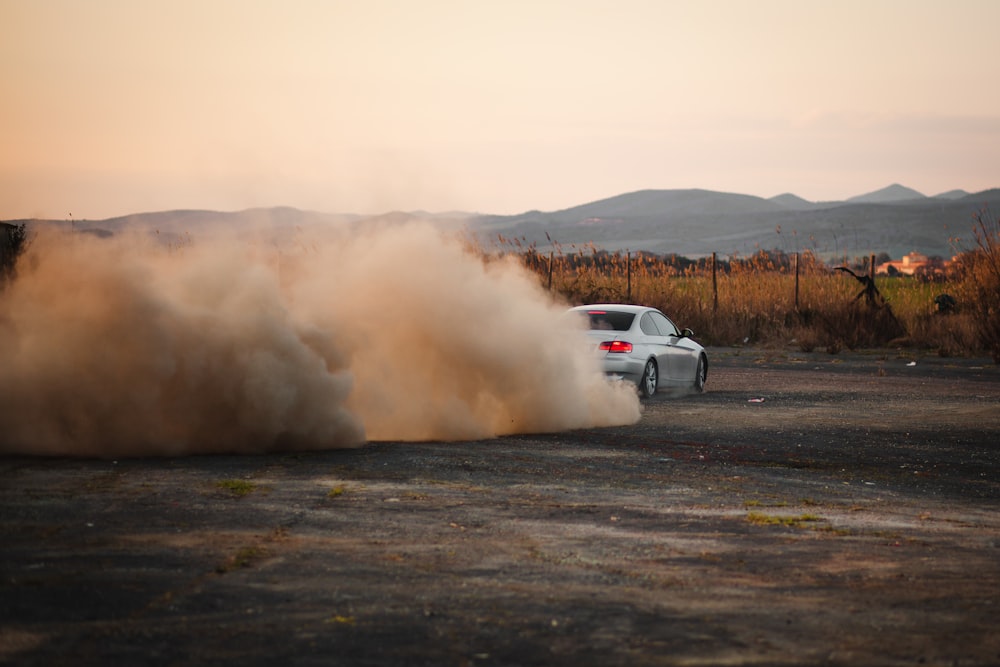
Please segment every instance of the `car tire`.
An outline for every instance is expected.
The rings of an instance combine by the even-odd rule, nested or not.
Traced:
[[[704,355],[700,355],[698,361],[694,382],[694,390],[699,393],[704,392],[707,378],[707,360]]]
[[[649,359],[646,364],[638,387],[641,398],[650,398],[656,393],[658,381],[658,370],[654,359]]]

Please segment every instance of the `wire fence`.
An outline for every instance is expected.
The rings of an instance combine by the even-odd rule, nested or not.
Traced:
[[[681,326],[690,327],[710,345],[793,340],[802,347],[850,348],[883,344],[906,337],[908,332],[920,332],[922,342],[952,349],[969,348],[971,334],[951,332],[960,324],[958,318],[947,323],[926,320],[935,313],[934,298],[937,292],[955,287],[915,279],[881,276],[876,280],[874,255],[855,260],[851,266],[831,267],[809,252],[786,254],[776,251],[763,251],[747,258],[721,258],[717,253],[697,259],[627,252],[571,254],[529,252],[517,254],[520,260],[539,277],[540,285],[571,305],[606,303],[634,303],[659,308]],[[887,288],[889,298],[883,297],[883,288]]]
[[[832,269],[810,253],[797,253],[790,254],[761,252],[749,258],[720,260],[717,252],[697,260],[671,256],[662,257],[641,253],[593,253],[589,255],[559,255],[553,251],[545,255],[535,252],[523,253],[522,260],[526,266],[541,276],[548,291],[560,291],[566,296],[586,299],[601,296],[608,300],[633,303],[661,292],[666,280],[709,281],[711,311],[719,311],[720,290],[730,289],[738,295],[745,295],[748,282],[760,279],[764,274],[784,276],[787,284],[787,300],[796,311],[802,307],[803,275],[822,275],[839,282]],[[875,255],[871,255],[851,267],[838,267],[866,286],[865,297],[872,304],[877,293],[875,286]]]

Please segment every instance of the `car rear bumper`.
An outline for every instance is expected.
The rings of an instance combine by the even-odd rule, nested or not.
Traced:
[[[618,355],[607,355],[601,359],[603,372],[610,377],[629,381],[638,384],[641,380],[645,365],[645,360],[637,359],[630,357]]]

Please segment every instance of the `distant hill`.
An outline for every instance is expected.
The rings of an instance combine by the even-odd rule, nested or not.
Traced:
[[[485,243],[496,243],[497,233],[544,252],[556,249],[566,253],[592,245],[599,249],[643,251],[698,257],[713,254],[746,256],[762,249],[778,249],[787,252],[810,250],[827,259],[860,257],[885,252],[898,258],[914,250],[932,256],[951,257],[956,251],[972,247],[972,215],[986,207],[1000,212],[1000,189],[971,194],[932,198],[900,185],[893,185],[878,191],[839,202],[810,202],[789,192],[769,199],[701,190],[647,190],[621,195],[554,212],[532,211],[514,216],[483,216],[470,220],[469,225]]]
[[[298,233],[386,228],[420,219],[447,230],[466,229],[488,249],[496,247],[498,234],[541,251],[573,252],[593,247],[611,251],[626,250],[699,257],[715,252],[723,256],[750,255],[761,249],[791,252],[810,250],[828,260],[859,257],[885,252],[897,259],[914,250],[930,256],[951,257],[956,251],[972,247],[973,215],[985,208],[1000,213],[1000,188],[969,194],[957,189],[931,198],[895,183],[886,188],[839,202],[811,202],[788,192],[768,199],[754,196],[697,189],[640,190],[552,212],[534,211],[505,216],[462,213],[390,212],[376,216],[322,213],[286,207],[251,209],[238,212],[183,210],[144,213],[97,221],[10,221],[17,223],[70,226],[79,231],[108,236],[129,228],[155,234],[166,242],[187,236],[211,235],[224,230],[260,235],[276,242],[293,241]]]
[[[647,215],[666,210],[679,214],[729,215],[751,212],[770,212],[781,210],[779,206],[755,196],[716,192],[697,189],[679,190],[645,190],[621,195],[578,206],[553,213],[554,218],[568,221],[592,217],[609,218],[628,218]]]
[[[943,199],[960,199],[969,196],[968,192],[960,189],[956,189],[935,195],[934,198]]]
[[[891,203],[915,200],[926,199],[925,195],[917,191],[898,184],[893,184],[879,190],[869,193],[849,198],[846,202],[853,203]]]
[[[770,198],[769,201],[773,202],[785,209],[798,210],[806,210],[814,208],[818,205],[806,200],[796,195],[790,193],[786,193]]]

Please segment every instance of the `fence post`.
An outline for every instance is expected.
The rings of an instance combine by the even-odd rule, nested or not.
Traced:
[[[799,264],[799,254],[797,251],[794,255],[795,274],[794,285],[794,307],[797,313],[799,309],[799,277],[800,273]]]
[[[717,312],[718,302],[717,271],[716,258],[716,252],[712,252],[711,269],[712,277],[713,299],[713,313]]]
[[[632,279],[631,258],[631,254],[628,249],[626,252],[627,276],[627,294],[626,303],[632,303]]]

